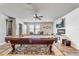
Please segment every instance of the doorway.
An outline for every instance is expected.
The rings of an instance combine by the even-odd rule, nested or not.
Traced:
[[[12,36],[12,25],[13,21],[11,20],[6,19],[6,33],[7,31],[6,36]]]
[[[19,36],[23,35],[22,34],[22,25],[23,24],[19,23]]]

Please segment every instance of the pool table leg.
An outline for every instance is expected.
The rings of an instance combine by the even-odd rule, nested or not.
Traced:
[[[51,55],[52,52],[52,45],[49,45],[49,51]]]
[[[12,54],[15,50],[15,44],[11,44],[12,50]]]
[[[22,44],[19,45],[22,46]]]

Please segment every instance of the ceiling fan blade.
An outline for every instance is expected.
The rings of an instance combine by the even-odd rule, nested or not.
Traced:
[[[40,19],[42,18],[38,17],[39,20],[42,20]]]
[[[38,17],[42,17],[44,16],[40,16]]]
[[[42,20],[40,19],[44,16],[38,16],[37,13],[35,13],[34,18],[39,19],[37,20]]]
[[[37,17],[37,14],[35,14],[35,17]]]

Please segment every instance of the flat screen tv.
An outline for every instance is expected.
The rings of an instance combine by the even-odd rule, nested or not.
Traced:
[[[65,34],[65,29],[57,29],[57,35]]]

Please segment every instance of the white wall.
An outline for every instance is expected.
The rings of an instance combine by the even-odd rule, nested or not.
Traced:
[[[76,9],[64,16],[56,20],[54,24],[54,30],[56,34],[56,26],[55,28],[57,21],[62,20],[60,19],[64,17],[65,19],[65,23],[66,35],[69,39],[70,40],[74,43],[74,47],[78,49],[79,49],[79,8],[76,8]]]
[[[79,50],[79,35],[78,37],[79,33],[79,8],[76,9],[67,15],[65,16],[66,20],[66,34],[71,40],[75,45],[76,43],[76,45]]]
[[[6,34],[6,17],[4,15],[0,14],[0,44],[4,43]]]

